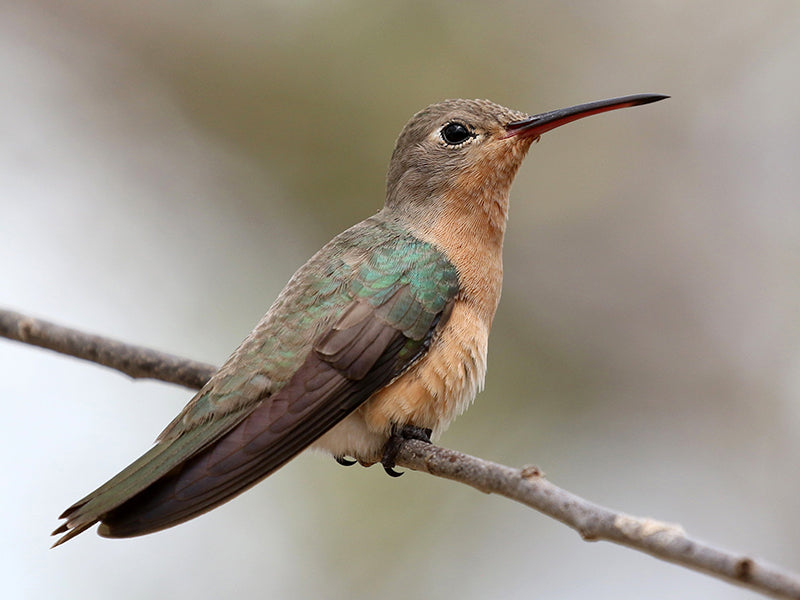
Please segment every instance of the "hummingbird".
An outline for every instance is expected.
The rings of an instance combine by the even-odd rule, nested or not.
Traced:
[[[531,116],[485,100],[448,100],[428,106],[411,118],[399,134],[388,168],[385,204],[380,211],[333,238],[294,274],[261,321],[158,438],[150,450],[102,486],[61,513],[55,547],[98,523],[101,537],[124,538],[151,533],[185,522],[222,504],[251,487],[309,447],[328,452],[342,465],[381,463],[390,475],[400,475],[394,468],[397,453],[405,439],[435,440],[469,405],[483,385],[487,364],[488,337],[502,289],[502,252],[512,180],[533,142],[554,128],[594,114],[660,101],[668,96],[641,94],[593,102]]]

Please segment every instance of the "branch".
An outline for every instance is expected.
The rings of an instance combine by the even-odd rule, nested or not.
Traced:
[[[483,492],[498,494],[530,507],[575,529],[585,541],[610,541],[661,559],[681,565],[777,598],[800,599],[800,577],[750,557],[718,549],[687,536],[681,526],[652,519],[632,516],[603,507],[560,488],[545,479],[537,467],[529,466],[517,469],[415,440],[405,442],[397,458],[398,465],[463,483]]]
[[[750,557],[718,549],[688,537],[680,526],[616,512],[579,497],[550,483],[536,467],[513,468],[415,440],[404,442],[397,456],[397,465],[466,484],[482,492],[498,494],[528,506],[573,528],[587,541],[610,541],[756,591],[773,597],[800,599],[800,577]],[[49,349],[116,369],[134,378],[150,378],[179,384],[194,389],[200,388],[216,370],[213,366],[63,327],[11,311],[0,309],[0,336]]]
[[[200,389],[217,370],[215,366],[190,360],[144,347],[127,344],[110,338],[89,334],[5,309],[0,309],[0,336],[51,350],[118,370],[132,378],[148,378],[178,384],[191,389]]]

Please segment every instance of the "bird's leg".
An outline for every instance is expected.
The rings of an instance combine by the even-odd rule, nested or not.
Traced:
[[[430,437],[432,433],[431,428],[423,428],[407,424],[401,427],[393,426],[391,435],[384,446],[381,462],[387,474],[393,477],[398,477],[403,474],[394,469],[397,455],[404,441],[412,439],[418,440],[427,443],[431,443]]]

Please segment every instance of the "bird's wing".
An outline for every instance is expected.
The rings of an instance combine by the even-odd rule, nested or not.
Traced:
[[[348,302],[314,336],[310,351],[283,386],[271,393],[269,378],[252,367],[243,386],[251,388],[246,396],[258,395],[258,402],[228,401],[228,410],[218,410],[210,421],[204,416],[214,398],[198,402],[177,424],[171,425],[154,448],[112,480],[65,511],[61,518],[68,519],[55,533],[65,533],[58,545],[101,520],[100,534],[111,537],[127,537],[152,532],[183,522],[215,507],[248,488],[295,456],[421,357],[427,349],[438,326],[446,319],[458,290],[458,273],[442,254],[420,240],[397,239],[374,250],[356,266],[344,285],[336,285],[337,293],[346,297]],[[246,363],[272,358],[241,351],[238,358]],[[224,381],[216,388],[231,393]],[[243,376],[229,369],[228,378]]]

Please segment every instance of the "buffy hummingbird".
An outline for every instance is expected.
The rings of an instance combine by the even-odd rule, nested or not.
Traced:
[[[512,181],[531,144],[546,132],[577,119],[607,111],[655,102],[668,96],[643,94],[594,102],[532,116],[483,100],[449,100],[429,106],[411,118],[399,135],[389,165],[383,210],[337,235],[294,274],[261,321],[158,438],[153,448],[102,486],[67,509],[59,518],[66,520],[53,534],[63,534],[55,545],[63,543],[99,522],[98,534],[112,538],[137,536],[168,528],[213,509],[259,482],[308,447],[328,451],[339,463],[369,465],[379,462],[393,476],[395,457],[404,439],[434,440],[470,404],[484,383],[490,327],[500,298],[502,279],[502,250]]]

